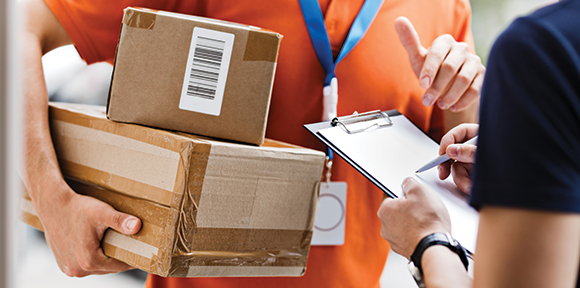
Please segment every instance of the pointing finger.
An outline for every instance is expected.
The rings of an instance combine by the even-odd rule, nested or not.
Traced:
[[[408,53],[411,64],[415,73],[418,78],[422,67],[427,53],[427,49],[422,46],[419,38],[418,34],[410,21],[405,17],[400,17],[395,20],[395,28],[397,32],[399,38]]]
[[[420,81],[422,88],[428,88],[432,85],[433,81],[437,75],[443,62],[451,50],[454,41],[451,35],[446,34],[439,37],[434,41],[427,54],[419,76]],[[423,99],[423,105],[429,106],[433,104],[440,95],[439,95],[445,87],[435,87],[439,91],[427,91]],[[429,83],[425,87],[423,83]]]

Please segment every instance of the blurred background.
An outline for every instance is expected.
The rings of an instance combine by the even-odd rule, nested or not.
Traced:
[[[112,70],[111,64],[100,63],[87,66],[81,59],[73,46],[67,46],[52,51],[43,57],[43,62],[50,101],[60,101],[101,105],[105,105],[107,97]],[[19,269],[18,282],[20,287],[30,288],[37,287],[143,287],[146,273],[138,270],[115,275],[97,276],[91,276],[81,279],[69,278],[60,271],[41,233],[21,223],[18,227],[22,235],[20,258],[23,269]],[[477,53],[486,64],[489,51],[494,40],[505,27],[516,17],[527,14],[538,8],[554,2],[554,0],[470,0],[473,12],[472,25]],[[382,287],[416,287],[406,267],[407,261],[402,257],[392,253],[386,264],[381,283]]]

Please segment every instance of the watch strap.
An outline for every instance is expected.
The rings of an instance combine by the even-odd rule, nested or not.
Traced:
[[[421,259],[423,254],[426,249],[434,245],[442,245],[448,247],[452,251],[456,253],[460,258],[467,271],[468,267],[468,263],[467,254],[466,250],[462,247],[458,241],[453,238],[447,233],[433,233],[423,238],[419,243],[410,258],[414,265],[419,271],[422,275],[423,272],[421,264]]]

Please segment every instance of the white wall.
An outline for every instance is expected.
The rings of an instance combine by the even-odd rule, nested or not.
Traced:
[[[19,27],[16,23],[16,0],[0,0],[0,288],[11,288],[16,287],[15,276],[18,265],[16,256],[17,250],[16,243],[17,235],[15,227],[18,190],[16,188],[18,184],[17,167],[20,162],[18,149],[21,137],[19,116],[21,115],[19,102],[20,98],[17,90],[19,89],[18,80],[19,72],[17,68],[18,55],[16,55],[17,40],[16,35]]]

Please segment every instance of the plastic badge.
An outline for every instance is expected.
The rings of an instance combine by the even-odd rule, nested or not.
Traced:
[[[312,241],[310,245],[343,245],[345,240],[346,199],[347,186],[347,182],[323,182],[320,186],[320,195],[317,213]]]

